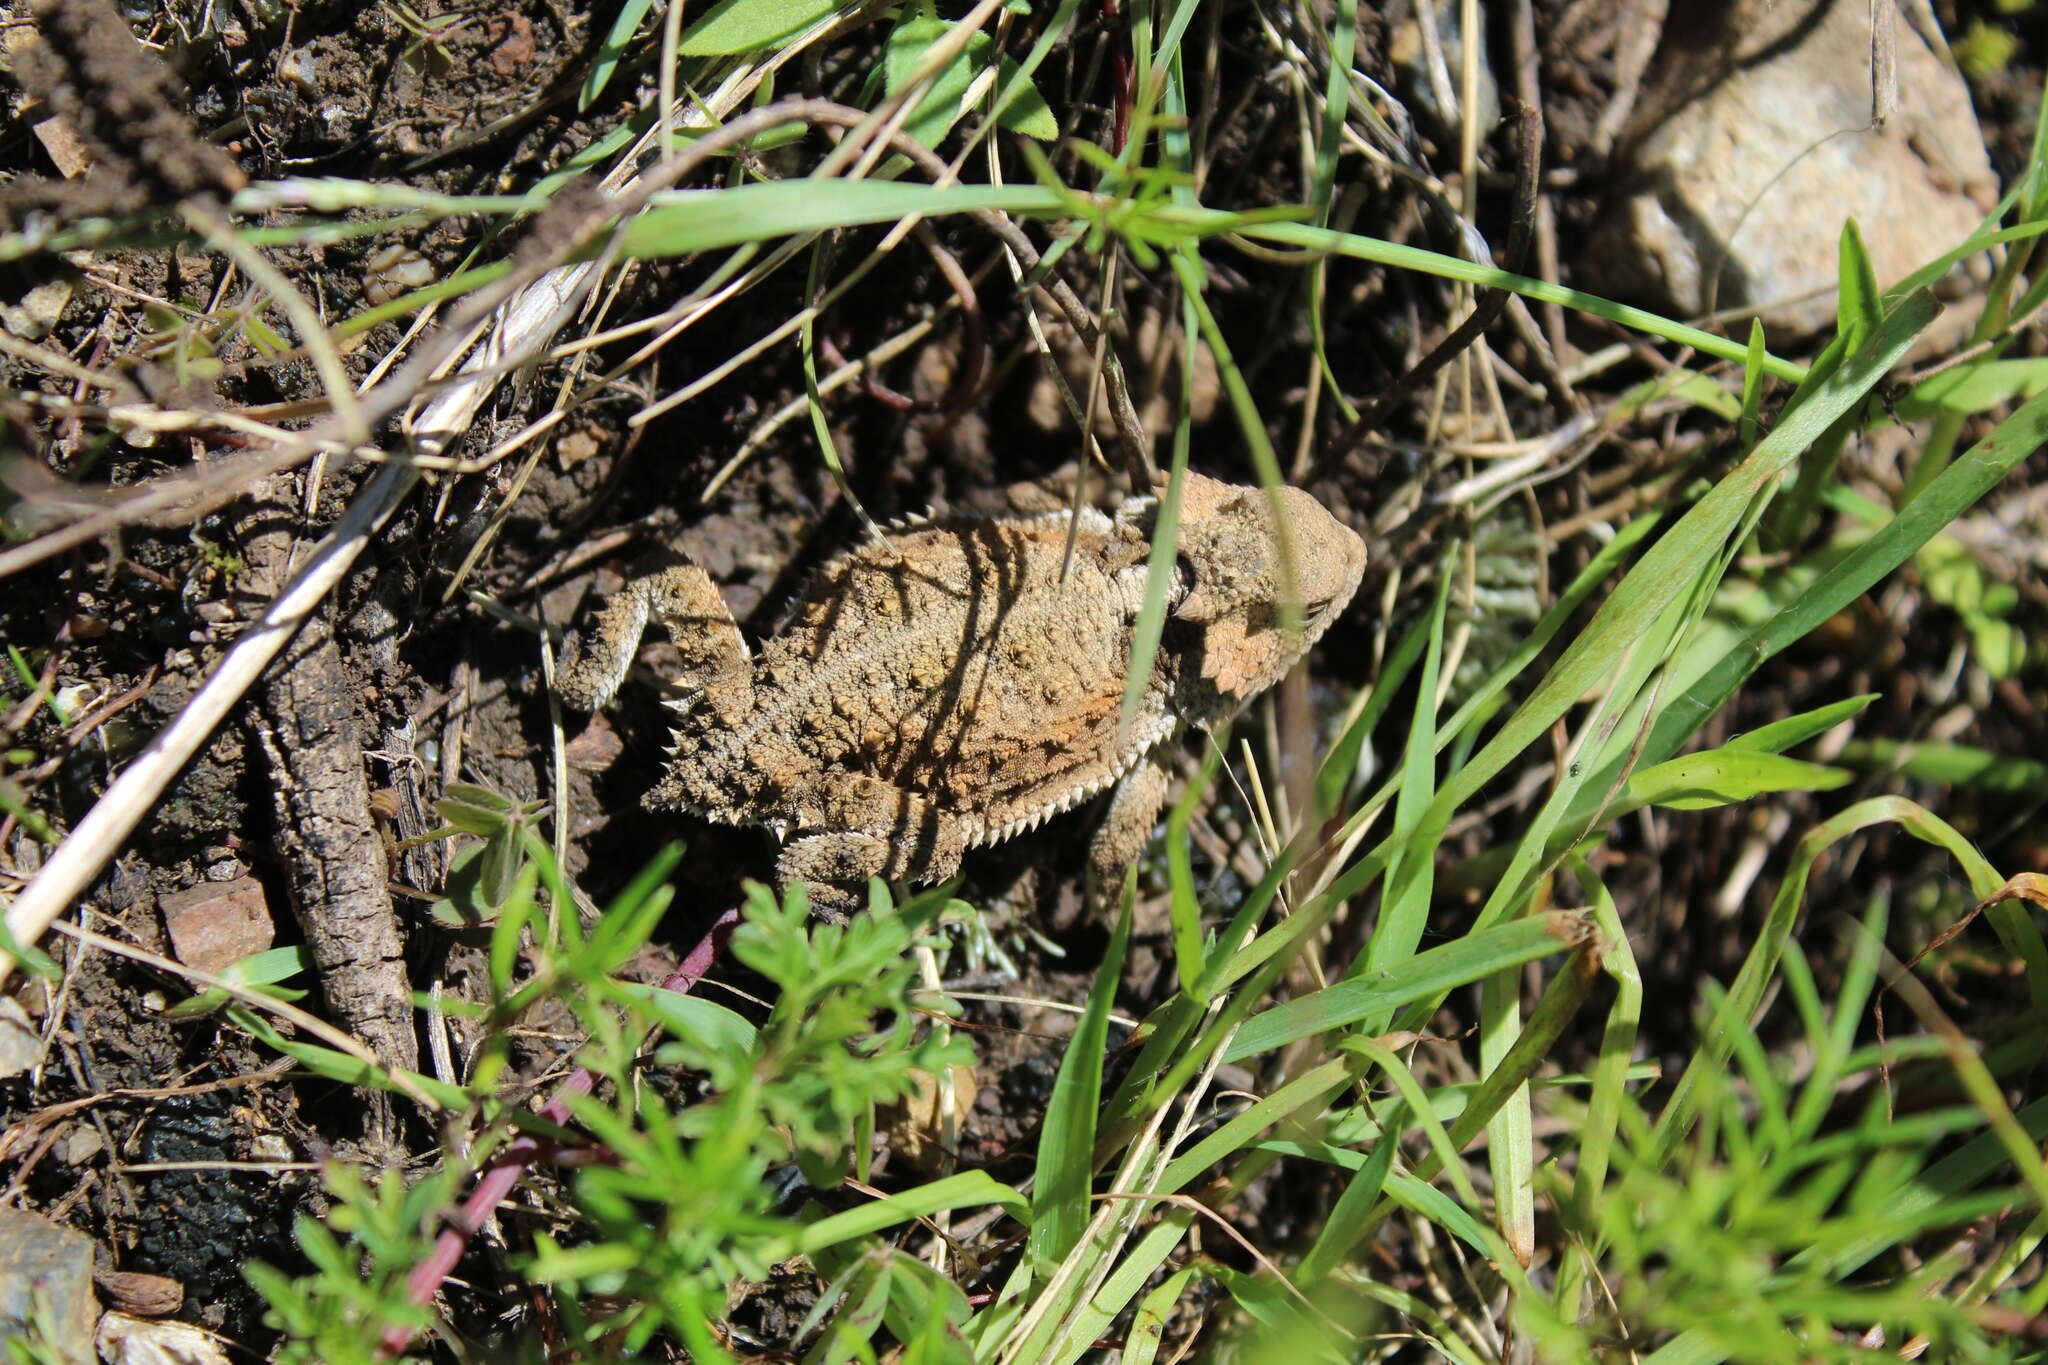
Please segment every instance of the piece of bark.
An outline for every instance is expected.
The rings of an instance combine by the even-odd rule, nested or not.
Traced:
[[[306,936],[329,1012],[363,1040],[386,1066],[417,1070],[418,1054],[402,936],[391,896],[386,850],[372,820],[357,705],[361,692],[351,684],[333,633],[331,609],[314,613],[256,690],[250,728],[269,766],[277,824],[276,849],[287,875],[294,911]],[[247,554],[255,584],[284,582],[295,520],[282,497],[274,497],[253,516]]]

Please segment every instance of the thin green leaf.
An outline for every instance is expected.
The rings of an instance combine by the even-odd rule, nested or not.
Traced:
[[[1729,740],[1722,749],[1774,753],[1779,753],[1815,738],[1861,713],[1881,694],[1863,694],[1763,725]]]
[[[1127,898],[1074,1035],[1063,1055],[1047,1108],[1036,1159],[1036,1182],[1030,1226],[1031,1253],[1043,1268],[1058,1264],[1073,1248],[1087,1227],[1103,1063],[1106,1054],[1110,1012],[1121,977],[1123,959],[1131,928],[1131,906]]]
[[[1806,635],[1891,573],[2048,439],[2048,393],[2028,401],[1938,476],[1923,494],[1862,545],[1831,566],[1782,613],[1755,628],[1706,670],[1682,695],[1671,700],[1658,717],[1642,750],[1644,762],[1656,763],[1673,754],[1763,662]]]
[[[1013,1188],[980,1171],[968,1171],[924,1185],[820,1219],[802,1229],[795,1238],[795,1251],[807,1254],[824,1247],[873,1234],[891,1226],[953,1208],[993,1204],[1002,1205],[1022,1215],[1029,1211],[1029,1202]]]
[[[2048,391],[2048,358],[1982,360],[1945,370],[1916,384],[1893,406],[1900,419],[1913,422],[1944,412],[1962,415],[1973,415]]]
[[[579,93],[578,111],[587,110],[608,85],[623,55],[634,39],[654,0],[624,0],[586,74]]]
[[[623,253],[636,258],[664,258],[744,243],[864,224],[892,222],[909,215],[939,216],[987,209],[1034,216],[1057,216],[1067,207],[1067,200],[1038,185],[962,185],[939,188],[911,182],[798,179],[736,186],[728,189],[675,191],[662,196],[623,230]]]
[[[1851,740],[1835,756],[1836,761],[1852,767],[1898,773],[1916,780],[1971,787],[1991,792],[2048,799],[2048,763],[1971,746],[1934,743],[1918,744],[1879,740]]]
[[[1723,748],[1682,756],[1632,774],[1626,788],[1629,806],[1654,805],[1676,810],[1696,810],[1721,806],[1776,792],[1833,790],[1847,784],[1852,776],[1847,770],[1788,758],[1774,753]]]
[[[1238,1031],[1223,1059],[1229,1063],[1317,1034],[1346,1026],[1360,1019],[1477,981],[1490,973],[1562,952],[1581,932],[1577,916],[1558,912],[1516,920],[1431,948],[1385,970],[1355,978],[1291,1000],[1250,1018]]]

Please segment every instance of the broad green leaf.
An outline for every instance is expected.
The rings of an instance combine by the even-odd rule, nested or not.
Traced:
[[[1007,55],[998,58],[997,69],[1001,90],[1008,91],[1014,82],[1022,82],[1016,95],[1001,109],[998,119],[999,124],[1010,131],[1041,141],[1055,141],[1059,136],[1059,124],[1043,97],[1018,64]]]
[[[277,984],[306,970],[309,964],[305,950],[295,945],[262,951],[230,963],[218,974],[221,979],[277,999],[291,1001],[303,998],[308,991],[286,988]],[[174,1004],[163,1011],[163,1018],[179,1020],[208,1016],[220,1010],[236,997],[232,991],[219,987],[211,987],[192,997]]]
[[[707,1051],[740,1054],[754,1047],[757,1037],[756,1026],[733,1010],[700,997],[641,983],[619,983],[623,993],[647,1005],[670,1034]]]
[[[309,966],[305,950],[294,945],[262,951],[231,963],[221,974],[223,979],[250,986],[262,986],[288,979]]]
[[[833,15],[838,8],[836,0],[720,0],[684,31],[676,49],[684,56],[733,55],[770,48],[794,38]]]
[[[1708,809],[1772,792],[1830,790],[1845,785],[1852,775],[1846,770],[1796,760],[1773,753],[1722,748],[1683,756],[1635,773],[1626,787],[1631,802],[1681,810]]]
[[[2007,621],[1990,617],[1971,617],[1964,622],[1971,638],[1972,655],[1994,681],[2005,681],[2017,677],[2026,660],[2028,652],[2026,638],[2016,626]]]
[[[467,833],[488,839],[504,831],[514,804],[504,796],[486,789],[459,784],[450,786],[443,797],[436,803],[436,809],[445,822]]]
[[[969,108],[963,103],[975,82],[988,68],[994,42],[987,33],[973,33],[956,59],[932,79],[918,104],[902,126],[905,133],[934,150]],[[885,91],[893,97],[915,78],[928,52],[958,26],[954,22],[940,19],[927,8],[918,8],[893,31],[884,52]],[[998,119],[1003,127],[1047,142],[1058,137],[1057,123],[1035,86],[1026,78]],[[997,74],[1004,90],[1022,74],[1016,63],[997,55]]]

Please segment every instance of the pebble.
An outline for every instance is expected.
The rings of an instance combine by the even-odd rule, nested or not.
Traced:
[[[223,882],[211,882],[162,896],[159,905],[176,958],[187,966],[216,975],[234,962],[272,947],[275,932],[263,888],[256,879],[246,876]]]
[[[7,1340],[37,1341],[59,1361],[88,1365],[94,1358],[93,1331],[98,1312],[93,1292],[94,1243],[89,1236],[31,1213],[0,1209],[0,1355],[12,1358]]]

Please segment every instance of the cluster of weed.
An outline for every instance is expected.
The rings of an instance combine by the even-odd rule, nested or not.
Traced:
[[[541,1232],[520,1262],[529,1281],[553,1286],[567,1336],[595,1358],[627,1358],[665,1331],[701,1352],[718,1350],[710,1333],[734,1282],[762,1279],[800,1248],[803,1223],[776,1213],[785,1186],[770,1173],[793,1162],[812,1185],[829,1190],[865,1155],[877,1110],[909,1094],[923,1077],[972,1059],[963,1041],[925,1023],[936,1002],[911,999],[915,965],[908,951],[943,909],[943,897],[923,896],[898,909],[885,901],[846,926],[813,923],[800,888],[781,901],[757,885],[730,951],[775,986],[775,1002],[760,1025],[708,1000],[615,980],[600,968],[638,949],[668,894],[646,878],[593,926],[584,950],[562,955],[543,995],[568,1007],[592,1040],[577,1056],[596,1089],[567,1098],[577,1126],[592,1139],[561,1190],[560,1237]],[[285,1337],[280,1359],[310,1362],[370,1361],[393,1334],[404,1341],[428,1327],[432,1314],[407,1296],[408,1279],[429,1257],[441,1212],[497,1145],[488,1136],[455,1162],[412,1184],[395,1172],[373,1181],[338,1166],[326,1178],[335,1206],[325,1220],[301,1218],[296,1238],[315,1269],[296,1278],[262,1265],[249,1270]],[[570,1134],[533,1116],[506,1111],[479,1088],[472,1116],[496,1115],[495,1136],[502,1141],[512,1122],[554,1138]],[[487,1058],[503,1060],[502,1027],[544,997],[515,987],[497,1002]],[[700,1093],[687,1102],[665,1099],[644,1068],[685,1071]],[[662,1041],[644,1047],[650,1028]]]

